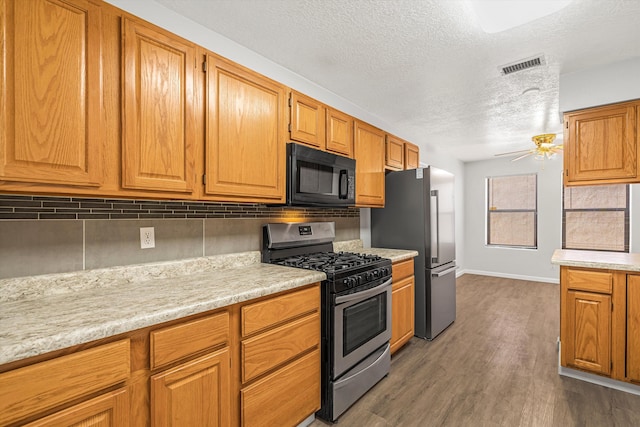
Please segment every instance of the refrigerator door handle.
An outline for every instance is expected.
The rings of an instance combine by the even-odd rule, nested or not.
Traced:
[[[453,267],[447,269],[443,271],[436,273],[432,273],[432,277],[441,277],[453,272],[456,271],[458,267],[457,266],[453,266]]]
[[[432,263],[438,263],[439,255],[439,190],[431,190],[430,195],[432,199],[436,199],[430,204],[431,208],[430,216],[431,214],[431,257]]]

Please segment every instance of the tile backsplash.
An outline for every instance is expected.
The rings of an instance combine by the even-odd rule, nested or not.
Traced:
[[[274,207],[258,204],[234,204],[199,202],[104,199],[89,199],[70,197],[0,195],[0,278],[18,277],[152,262],[165,261],[249,251],[261,250],[262,225],[271,222],[332,221],[336,222],[336,241],[360,239],[359,209],[330,209]],[[152,249],[140,249],[140,227],[154,227],[156,247]]]

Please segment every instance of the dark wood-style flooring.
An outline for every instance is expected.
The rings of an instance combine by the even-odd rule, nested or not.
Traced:
[[[432,342],[414,338],[392,357],[391,373],[351,407],[338,421],[338,426],[457,426],[640,426],[640,397],[558,375],[557,338],[559,334],[559,288],[554,284],[471,275],[464,275],[457,280],[457,320]],[[311,425],[315,427],[327,426],[322,420],[316,420]]]

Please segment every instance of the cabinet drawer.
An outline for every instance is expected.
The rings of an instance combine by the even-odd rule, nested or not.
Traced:
[[[242,324],[242,336],[244,337],[271,327],[310,312],[318,311],[320,303],[319,284],[310,288],[303,290],[291,292],[283,295],[259,302],[243,306],[241,310]]]
[[[320,408],[320,352],[317,350],[292,363],[241,391],[242,425],[247,426],[293,426],[298,424],[311,414]]]
[[[580,290],[600,293],[611,294],[613,281],[613,274],[609,272],[597,271],[589,271],[583,270],[567,269],[567,281],[568,289],[576,290]]]
[[[127,339],[71,354],[0,374],[0,425],[4,425],[41,412],[85,395],[95,392],[126,380],[130,373],[130,341]]]
[[[151,332],[150,336],[151,350],[151,369],[155,368],[178,360],[206,349],[229,341],[229,315],[227,311],[203,318]]]
[[[409,260],[403,261],[396,263],[392,264],[392,277],[393,283],[407,277],[414,275],[414,263],[413,258]]]
[[[318,346],[320,338],[320,317],[319,312],[287,324],[265,333],[248,339],[242,342],[242,381],[247,382],[265,373],[288,360],[292,359],[308,350]]]

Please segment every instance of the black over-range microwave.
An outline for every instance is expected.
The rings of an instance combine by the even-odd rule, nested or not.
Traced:
[[[287,143],[287,206],[344,207],[355,205],[355,160],[350,158],[322,151],[295,143]]]

